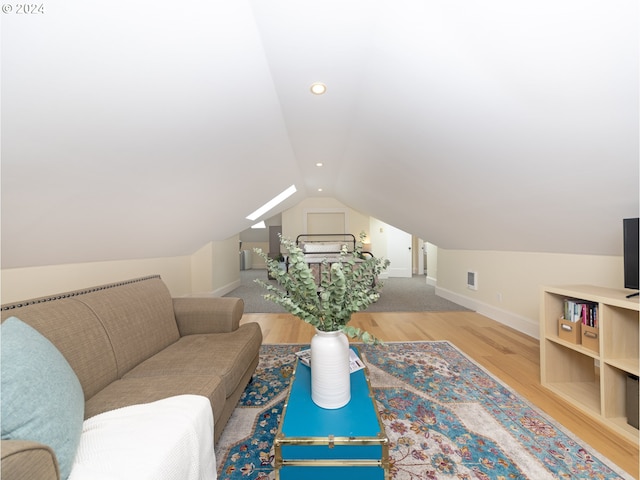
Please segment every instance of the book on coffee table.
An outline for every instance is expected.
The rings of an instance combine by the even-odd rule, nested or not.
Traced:
[[[363,361],[361,360],[353,349],[350,349],[350,373],[352,373],[365,368]],[[296,352],[296,353],[301,363],[309,367],[310,367],[311,363],[311,349],[306,349]]]

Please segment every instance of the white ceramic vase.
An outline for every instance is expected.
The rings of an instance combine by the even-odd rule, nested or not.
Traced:
[[[340,331],[325,332],[317,330],[311,341],[311,389],[313,402],[321,408],[330,409],[337,409],[346,405],[350,400],[350,377],[349,354],[349,343],[345,334]]]

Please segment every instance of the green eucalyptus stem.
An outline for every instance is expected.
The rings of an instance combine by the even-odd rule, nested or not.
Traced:
[[[258,279],[254,280],[267,290],[264,298],[281,306],[287,311],[321,331],[341,331],[351,338],[357,338],[368,344],[379,344],[383,342],[370,333],[348,325],[353,313],[366,309],[369,305],[378,300],[382,284],[377,277],[388,267],[390,261],[369,256],[365,258],[362,252],[362,241],[365,233],[360,233],[360,240],[352,253],[348,252],[346,246],[342,247],[338,261],[329,264],[327,260],[323,260],[320,278],[317,285],[312,271],[305,259],[304,252],[290,239],[280,236],[281,245],[288,251],[288,267],[286,271],[280,268],[279,262],[269,257],[259,248],[254,249],[266,262],[268,272],[277,282],[277,286]]]

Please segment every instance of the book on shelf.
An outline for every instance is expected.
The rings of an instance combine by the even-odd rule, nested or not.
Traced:
[[[598,328],[598,304],[596,303],[583,300],[573,299],[564,299],[564,319],[575,323],[579,322],[590,327]]]

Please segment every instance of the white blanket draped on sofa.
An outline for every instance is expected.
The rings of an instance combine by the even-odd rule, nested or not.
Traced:
[[[69,480],[213,480],[217,477],[213,440],[213,418],[210,403],[206,397],[194,395],[181,395],[146,404],[135,405],[111,411],[87,419],[84,423],[80,444]]]

